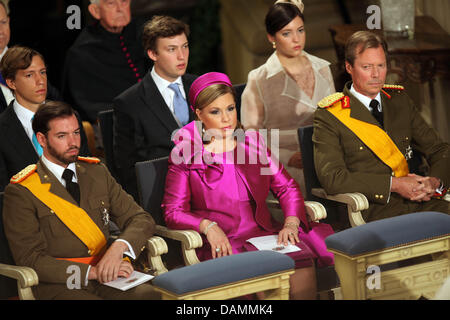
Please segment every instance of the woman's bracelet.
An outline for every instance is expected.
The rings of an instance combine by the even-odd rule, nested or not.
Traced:
[[[287,222],[289,223],[286,223],[285,222],[284,227],[295,226],[293,227],[297,230],[299,228],[299,224],[298,224],[294,222]]]
[[[211,222],[211,223],[207,225],[207,226],[204,230],[203,232],[206,236],[208,231],[212,226],[217,225],[217,223],[218,222]]]

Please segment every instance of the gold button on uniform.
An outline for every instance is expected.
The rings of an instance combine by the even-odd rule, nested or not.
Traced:
[[[385,197],[382,195],[379,196],[381,200],[382,199]]]
[[[379,195],[375,195],[375,198],[378,199],[379,199]]]
[[[359,149],[362,150],[363,150],[363,147],[361,145]]]

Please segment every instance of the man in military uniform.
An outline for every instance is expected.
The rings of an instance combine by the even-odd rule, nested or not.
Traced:
[[[332,194],[352,192],[360,192],[368,198],[370,204],[369,209],[362,212],[365,222],[419,211],[435,211],[450,213],[450,203],[442,199],[450,182],[450,153],[449,145],[441,140],[435,130],[428,126],[416,109],[413,102],[406,94],[403,87],[384,84],[387,71],[387,47],[384,40],[371,32],[361,31],[352,35],[346,45],[346,69],[354,81],[346,83],[343,93],[336,93],[321,100],[315,114],[313,139],[315,166],[318,178],[327,193]],[[412,150],[417,150],[425,156],[429,166],[427,176],[412,175],[407,161],[412,157]]]
[[[33,119],[33,129],[43,150],[43,154],[37,165],[30,165],[12,178],[5,191],[3,215],[5,232],[16,264],[34,268],[39,278],[39,285],[33,289],[37,299],[154,299],[160,297],[149,284],[143,284],[125,292],[102,285],[119,277],[127,277],[134,271],[131,262],[123,259],[125,255],[135,260],[145,246],[146,240],[152,236],[155,226],[153,218],[133,201],[113,179],[104,165],[100,164],[98,159],[78,157],[80,146],[80,127],[72,107],[60,102],[48,102],[40,106]],[[113,219],[123,232],[108,248],[107,241],[109,234],[108,222]],[[68,283],[77,283],[69,279],[78,268],[80,277],[78,290]]]

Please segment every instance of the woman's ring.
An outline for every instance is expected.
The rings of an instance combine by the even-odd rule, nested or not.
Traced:
[[[215,250],[217,253],[221,251],[221,250],[218,246]]]

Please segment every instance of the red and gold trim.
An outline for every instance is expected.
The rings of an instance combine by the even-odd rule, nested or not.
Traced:
[[[11,178],[10,181],[12,184],[16,184],[21,182],[23,181],[35,172],[37,167],[36,164],[31,164],[22,170]]]
[[[86,157],[78,156],[78,160],[84,162],[88,163],[97,164],[101,162],[102,161],[98,158],[94,157]]]
[[[344,99],[346,97],[342,92],[338,92],[333,94],[332,94],[324,98],[320,101],[318,103],[318,107],[323,108],[328,108],[335,104],[337,102]],[[347,104],[349,108],[349,98]]]

